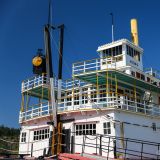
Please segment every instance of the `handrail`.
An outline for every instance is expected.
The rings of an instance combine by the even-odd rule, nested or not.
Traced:
[[[29,79],[22,82],[22,84],[21,91],[23,92],[33,88],[33,87],[37,87],[43,85],[49,85],[49,79],[47,77],[43,76],[34,76],[36,77],[29,78]],[[82,86],[87,84],[88,83],[75,79],[76,80],[70,79],[68,80],[62,81],[62,89],[68,89],[78,86],[76,87]],[[58,81],[59,80],[55,79],[55,87],[58,87]]]
[[[102,97],[90,98],[88,101],[90,102],[87,104],[82,104],[83,99],[79,100],[75,100],[72,104],[72,100],[70,101],[62,101],[58,103],[58,112],[71,111],[73,111],[79,109],[93,109],[104,108],[110,107],[124,110],[133,112],[140,113],[147,115],[156,116],[160,116],[160,108],[156,107],[156,105],[152,104],[147,105],[147,104],[139,102],[137,102],[133,100],[126,99],[125,97],[121,98],[119,98],[116,96],[113,96],[109,97]],[[20,123],[21,122],[24,120],[32,119],[32,118],[44,116],[52,114],[52,112],[49,102],[43,103],[42,103],[38,106],[37,104],[36,107],[23,112],[20,112],[19,119]],[[74,102],[78,102],[78,105],[74,105]],[[100,101],[100,99],[105,99],[102,101]]]
[[[102,61],[105,60],[105,62],[110,62],[105,64],[106,66],[107,64],[107,68],[110,69],[117,69],[119,71],[116,65],[115,58],[116,57],[112,57],[110,58],[106,57],[104,58],[100,58],[84,61],[79,62],[75,63],[74,62],[72,68],[73,74],[74,75],[76,75],[84,73],[88,73],[88,71],[101,71],[102,69],[104,70],[102,63],[101,65],[101,59]],[[145,77],[148,76],[152,79],[152,78],[156,78],[158,80],[160,79],[160,75],[159,74],[157,78],[157,76],[155,77],[146,73],[146,72],[132,66],[133,69],[134,67],[136,70],[136,71],[140,72],[140,73],[145,75]],[[147,82],[146,78],[145,80],[142,80],[146,82]],[[131,66],[127,66],[130,67],[131,67]],[[113,65],[114,63],[114,67]],[[89,62],[91,63],[88,63]]]

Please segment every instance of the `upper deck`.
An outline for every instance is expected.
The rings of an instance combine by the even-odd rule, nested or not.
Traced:
[[[84,81],[90,83],[95,84],[99,83],[100,84],[106,84],[108,79],[108,81],[114,80],[118,81],[119,85],[126,86],[126,88],[130,88],[130,86],[134,86],[131,84],[134,84],[138,91],[138,89],[151,91],[159,93],[160,91],[160,82],[159,75],[157,74],[155,75],[151,74],[153,71],[151,67],[150,71],[148,68],[146,72],[145,72],[131,66],[120,67],[116,65],[115,58],[113,57],[106,58],[100,58],[74,63],[72,68],[73,70],[73,77]],[[158,71],[154,71],[154,73],[158,73]],[[105,69],[104,67],[105,64]]]
[[[139,113],[144,115],[155,116],[160,116],[160,79],[159,72],[152,69],[143,70],[142,57],[143,49],[124,39],[98,47],[98,53],[99,51],[100,58],[78,62],[74,63],[72,67],[72,74],[73,78],[72,80],[62,81],[61,86],[61,97],[58,101],[58,113],[61,114],[68,112],[77,112],[90,110],[109,109],[119,109],[135,113]],[[45,75],[37,76],[27,80],[22,83],[22,94],[31,96],[39,98],[42,94],[44,99],[48,100],[50,99],[49,95],[50,83],[48,79]],[[47,102],[32,106],[24,111],[20,111],[20,123],[24,121],[51,115],[52,111],[49,100]],[[55,77],[54,81],[55,90],[57,93],[58,82]],[[149,95],[149,99],[146,101],[144,97],[147,93]]]

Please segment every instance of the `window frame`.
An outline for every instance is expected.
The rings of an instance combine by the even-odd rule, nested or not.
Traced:
[[[89,135],[96,135],[96,123],[78,123],[80,124],[75,124],[75,130],[76,136]]]
[[[49,128],[44,128],[42,129],[34,130],[33,133],[33,141],[37,141],[44,140],[49,138],[50,132]]]
[[[21,135],[21,141],[22,143],[26,143],[26,137],[27,133],[26,132],[22,132]]]
[[[111,135],[111,122],[107,121],[109,122],[104,122],[103,125],[103,133],[109,135]]]

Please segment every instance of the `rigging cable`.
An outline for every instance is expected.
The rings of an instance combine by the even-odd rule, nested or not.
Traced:
[[[53,40],[53,42],[58,52],[58,53],[60,56],[63,56],[60,54],[60,51],[58,46],[57,43],[53,37],[51,32],[51,40]],[[68,72],[72,76],[72,74],[69,68],[69,65],[66,63],[65,59],[64,59],[64,64],[65,64],[66,68],[68,70]],[[58,61],[58,57],[56,56],[57,59]],[[63,58],[65,58],[63,57]]]

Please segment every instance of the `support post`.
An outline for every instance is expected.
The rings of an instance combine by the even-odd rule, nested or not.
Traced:
[[[117,152],[116,154],[117,150],[116,145],[116,140],[114,140],[113,143],[114,155],[115,160],[117,157]]]
[[[74,146],[75,144],[74,139],[75,135],[73,136],[72,134],[71,139],[71,152],[73,155],[74,151]]]
[[[100,97],[99,92],[99,80],[98,73],[96,73],[96,82],[97,80],[96,87],[97,92],[96,94],[97,96],[96,101],[98,104],[99,100],[99,95]]]
[[[110,138],[112,137],[109,137],[108,143],[108,147],[107,160],[109,159],[110,146]]]
[[[62,72],[63,58],[63,46],[64,32],[64,24],[61,25],[57,27],[60,29],[60,33],[59,48],[59,60],[58,75],[58,102],[61,102],[61,94],[62,80]]]
[[[33,157],[33,142],[31,145],[31,157]]]
[[[99,155],[102,156],[102,135],[100,135],[100,144],[99,151]]]

